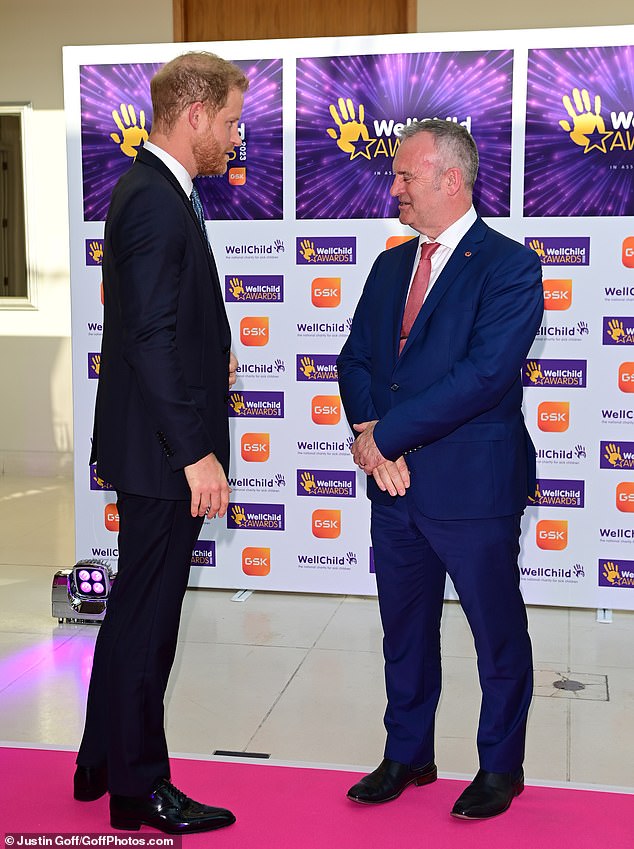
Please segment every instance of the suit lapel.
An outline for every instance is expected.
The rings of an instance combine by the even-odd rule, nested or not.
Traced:
[[[464,272],[468,270],[469,265],[480,249],[480,245],[486,233],[487,226],[479,217],[457,245],[439,276],[435,282],[418,315],[411,330],[409,338],[403,350],[404,355],[411,343],[421,331],[448,290],[457,278]]]
[[[173,187],[183,202],[188,214],[194,223],[200,242],[205,254],[212,278],[214,292],[217,299],[222,306],[221,314],[226,314],[218,272],[213,254],[210,249],[192,204],[176,177],[170,170],[157,156],[141,147],[137,153],[136,161],[154,168],[164,176]]]

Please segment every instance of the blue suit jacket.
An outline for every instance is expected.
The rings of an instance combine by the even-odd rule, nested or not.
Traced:
[[[182,468],[213,452],[227,473],[229,461],[228,393],[228,368],[231,337],[216,267],[189,199],[169,169],[153,153],[141,149],[129,171],[120,179],[113,193],[105,227],[103,272],[104,288],[104,320],[99,384],[96,405],[91,462],[96,460],[99,475],[120,491],[162,499],[188,499],[191,493]]]
[[[432,288],[416,320],[400,358],[398,352],[401,321],[417,248],[417,239],[380,254],[372,268],[356,310],[349,336],[337,361],[342,401],[350,424],[379,419],[374,433],[378,449],[391,461],[404,454],[411,474],[410,492],[420,510],[431,519],[489,518],[521,512],[534,488],[535,451],[523,421],[521,369],[540,324],[543,308],[541,266],[536,253],[495,231],[478,219],[460,242]],[[372,501],[387,503],[394,500],[368,477],[368,495]]]

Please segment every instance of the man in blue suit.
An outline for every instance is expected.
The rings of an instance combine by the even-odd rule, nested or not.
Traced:
[[[520,520],[529,493],[534,490],[535,453],[522,416],[521,368],[539,327],[544,305],[540,263],[535,253],[489,228],[476,214],[471,200],[479,159],[474,140],[466,129],[451,121],[429,120],[405,127],[394,161],[391,194],[398,199],[400,221],[419,232],[421,237],[380,254],[371,269],[338,362],[341,395],[348,420],[358,435],[352,448],[355,462],[368,476],[372,536],[384,645],[387,706],[385,717],[387,740],[382,764],[348,791],[352,801],[369,804],[393,800],[410,784],[424,785],[435,780],[434,721],[441,688],[440,624],[446,573],[453,581],[475,639],[482,701],[477,741],[480,769],[451,812],[453,816],[480,820],[504,812],[524,788],[523,763],[527,714],[532,694],[532,654],[518,571]]]
[[[187,585],[192,551],[205,517],[224,516],[228,505],[229,438],[227,393],[237,365],[230,352],[231,336],[216,266],[207,237],[201,204],[192,179],[198,175],[223,175],[233,148],[241,143],[237,128],[248,82],[238,67],[210,53],[189,53],[168,62],[151,80],[153,123],[150,138],[114,189],[105,227],[103,338],[91,461],[96,461],[99,475],[116,489],[120,523],[118,574],[96,645],[84,729],[74,781],[74,797],[89,802],[109,792],[111,826],[131,830],[146,824],[168,833],[202,832],[230,825],[236,819],[230,811],[193,801],[171,784],[163,715],[163,699],[175,653],[182,602]]]

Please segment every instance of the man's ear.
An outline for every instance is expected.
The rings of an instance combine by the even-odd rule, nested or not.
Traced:
[[[451,196],[455,196],[460,191],[463,186],[463,179],[462,174],[459,168],[454,167],[448,169],[445,173],[444,177],[447,193]]]
[[[198,127],[202,117],[202,115],[205,111],[205,106],[201,101],[197,101],[189,105],[187,112],[188,121],[191,127],[196,130]]]

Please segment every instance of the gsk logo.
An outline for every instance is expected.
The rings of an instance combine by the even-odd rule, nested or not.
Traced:
[[[624,238],[622,245],[622,262],[625,267],[634,268],[634,236]]]
[[[565,520],[542,520],[537,523],[536,530],[536,542],[538,547],[545,550],[562,550],[566,548],[568,544],[568,522]]]
[[[411,240],[412,239],[417,237],[413,236],[390,236],[386,241],[386,249],[390,249]]]
[[[634,393],[634,362],[624,362],[619,365],[618,380],[618,386],[621,391],[627,393]]]
[[[245,547],[242,552],[242,569],[245,574],[251,576],[265,576],[270,573],[271,563],[270,548],[256,547]]]
[[[248,462],[264,462],[268,460],[270,455],[270,433],[244,433],[241,438],[241,455],[244,460]]]
[[[617,485],[616,492],[616,506],[619,511],[624,512],[634,512],[634,482],[622,482]]]
[[[566,310],[570,308],[572,303],[572,279],[543,279],[544,301],[545,310]]]
[[[312,420],[315,424],[322,425],[333,425],[339,423],[341,416],[341,401],[339,395],[318,395],[313,397],[312,402]]]
[[[320,277],[312,280],[311,287],[311,301],[314,306],[320,308],[334,308],[340,305],[341,301],[341,277]]]
[[[238,186],[245,185],[247,181],[246,167],[233,167],[228,170],[228,180],[230,185],[234,186]]]
[[[569,429],[570,419],[569,402],[546,401],[539,404],[537,415],[537,423],[540,430],[547,432],[563,432]]]
[[[119,516],[117,506],[115,503],[110,503],[106,505],[104,512],[104,521],[106,529],[113,532],[119,532]]]
[[[341,530],[341,511],[332,509],[318,509],[312,512],[312,532],[315,537],[332,539],[340,536]]]
[[[269,340],[269,316],[246,316],[240,320],[240,340],[243,345],[248,346],[264,346],[268,344]]]

